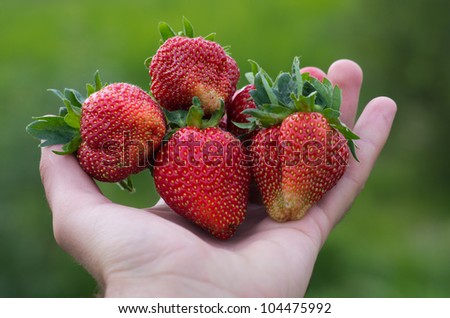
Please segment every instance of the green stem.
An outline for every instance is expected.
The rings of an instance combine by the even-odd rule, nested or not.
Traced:
[[[131,177],[130,176],[125,179],[118,182],[117,183],[119,187],[123,190],[125,190],[131,193],[134,193],[135,191],[135,189],[133,185]]]

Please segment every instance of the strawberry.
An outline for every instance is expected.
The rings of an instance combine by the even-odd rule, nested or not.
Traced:
[[[249,83],[239,90],[235,92],[230,102],[226,104],[227,122],[227,130],[242,140],[247,145],[251,144],[251,140],[258,130],[254,124],[249,124],[249,121],[253,120],[251,116],[243,111],[247,109],[255,109],[257,107],[250,93],[252,91],[256,89],[254,83],[255,77],[260,71],[264,72],[260,66],[254,60],[249,60],[251,67],[251,71],[244,74]]]
[[[340,89],[332,84],[325,78],[321,81],[306,74],[300,75],[299,66],[299,59],[295,57],[291,73],[281,73],[274,82],[262,69],[256,74],[254,82],[256,89],[250,92],[257,106],[257,109],[248,109],[243,112],[251,116],[247,128],[262,127],[255,137],[251,148],[253,159],[252,174],[261,193],[268,213],[275,220],[281,222],[299,219],[305,215],[309,208],[320,200],[324,194],[334,186],[342,176],[347,166],[350,152],[356,157],[353,140],[359,138],[339,120],[341,95]]]
[[[88,85],[88,96],[85,100],[81,94],[73,90],[66,89],[64,94],[56,90],[51,90],[63,100],[65,106],[61,111],[59,116],[47,116],[41,117],[27,128],[30,133],[36,137],[45,140],[40,146],[48,146],[54,144],[64,144],[62,150],[55,153],[62,154],[76,153],[80,165],[87,174],[100,181],[109,182],[120,182],[131,175],[139,172],[148,167],[148,160],[154,149],[158,148],[166,131],[164,115],[154,100],[145,92],[136,86],[126,83],[116,83],[104,86],[101,82],[97,72],[95,87]],[[131,186],[127,183],[122,183],[123,186]]]
[[[245,123],[250,115],[241,112],[246,109],[251,108],[256,108],[256,105],[250,95],[250,91],[255,89],[255,86],[252,84],[248,84],[239,90],[235,92],[230,102],[226,105],[227,121],[227,131],[231,132],[235,136],[240,136],[245,134],[249,131],[238,127],[235,123]]]
[[[184,17],[184,32],[178,35],[165,23],[160,23],[159,28],[164,42],[159,48],[154,56],[145,62],[149,67],[149,74],[151,78],[151,92],[161,106],[169,110],[188,109],[191,105],[192,97],[197,96],[200,100],[205,114],[210,115],[216,110],[220,108],[220,100],[226,102],[230,99],[236,88],[240,73],[236,63],[218,43],[212,41],[213,35],[205,37],[193,37],[192,25]]]
[[[166,112],[169,122],[177,122],[178,129],[162,147],[156,156],[155,164],[153,172],[156,189],[167,204],[177,213],[187,218],[219,239],[228,239],[235,233],[236,229],[244,220],[247,206],[250,175],[249,168],[244,164],[245,156],[239,140],[229,133],[217,127],[221,115],[216,115],[224,112],[223,106],[208,120],[201,118],[204,114],[198,100],[194,99],[196,103],[187,111],[181,110],[174,112]]]
[[[88,174],[100,181],[115,182],[125,179],[130,175],[140,172],[148,166],[147,162],[154,149],[158,148],[165,133],[165,123],[163,115],[158,105],[148,94],[138,87],[127,83],[115,83],[107,86],[89,96],[85,101],[82,107],[81,125],[80,129],[82,142],[77,155],[81,166]]]

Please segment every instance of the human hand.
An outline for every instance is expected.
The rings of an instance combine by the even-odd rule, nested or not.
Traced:
[[[162,200],[153,207],[141,210],[115,204],[103,196],[93,180],[85,174],[74,156],[58,156],[45,147],[42,151],[41,175],[53,216],[54,235],[58,244],[86,268],[99,283],[106,297],[297,297],[303,296],[307,288],[318,253],[330,232],[343,216],[363,187],[378,156],[388,136],[396,111],[396,104],[387,97],[379,97],[370,101],[354,126],[362,78],[362,72],[356,64],[347,60],[339,60],[331,66],[326,76],[343,90],[342,113],[341,119],[361,137],[357,142],[359,163],[352,158],[343,177],[301,220],[282,223],[276,223],[268,217],[262,205],[250,202],[246,220],[238,229],[234,237],[227,241],[219,241],[172,211]],[[323,71],[314,68],[306,68],[302,70],[324,75]]]

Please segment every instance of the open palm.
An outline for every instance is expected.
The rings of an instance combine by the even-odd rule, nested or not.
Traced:
[[[378,97],[367,105],[355,125],[355,118],[363,73],[356,64],[347,60],[339,60],[330,67],[326,77],[343,89],[342,115],[341,119],[361,137],[357,144],[360,164],[352,159],[346,172],[337,185],[324,196],[301,220],[284,223],[276,223],[268,217],[263,206],[253,199],[249,206],[246,221],[241,225],[233,238],[227,241],[219,241],[172,211],[162,200],[152,208],[142,210],[115,204],[103,196],[94,182],[82,170],[73,156],[55,156],[49,149],[43,149],[41,163],[41,175],[53,216],[54,234],[58,243],[90,272],[103,288],[106,296],[125,297],[224,297],[282,297],[303,296],[309,283],[314,264],[320,249],[332,229],[343,216],[363,187],[378,156],[388,136],[396,110],[395,102],[385,97]],[[322,72],[314,68],[307,68],[302,71]],[[258,197],[253,191],[250,196]]]

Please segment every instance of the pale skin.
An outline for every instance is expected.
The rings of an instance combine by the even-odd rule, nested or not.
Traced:
[[[152,208],[142,210],[116,204],[104,197],[92,179],[83,172],[74,156],[55,156],[48,147],[42,150],[40,170],[48,201],[52,210],[54,235],[57,243],[91,273],[98,282],[105,297],[300,297],[304,295],[310,280],[316,258],[329,233],[343,217],[363,187],[388,137],[396,111],[396,103],[387,97],[377,97],[368,103],[355,124],[355,119],[362,80],[362,71],[358,65],[348,60],[339,60],[332,64],[326,74],[317,68],[308,67],[302,70],[327,76],[333,84],[339,85],[343,92],[342,113],[341,120],[354,130],[361,138],[357,142],[359,163],[351,159],[343,178],[301,220],[282,223],[273,222],[266,214],[263,206],[254,201],[249,204],[247,218],[233,238],[227,241],[219,241],[175,213],[161,200]]]

